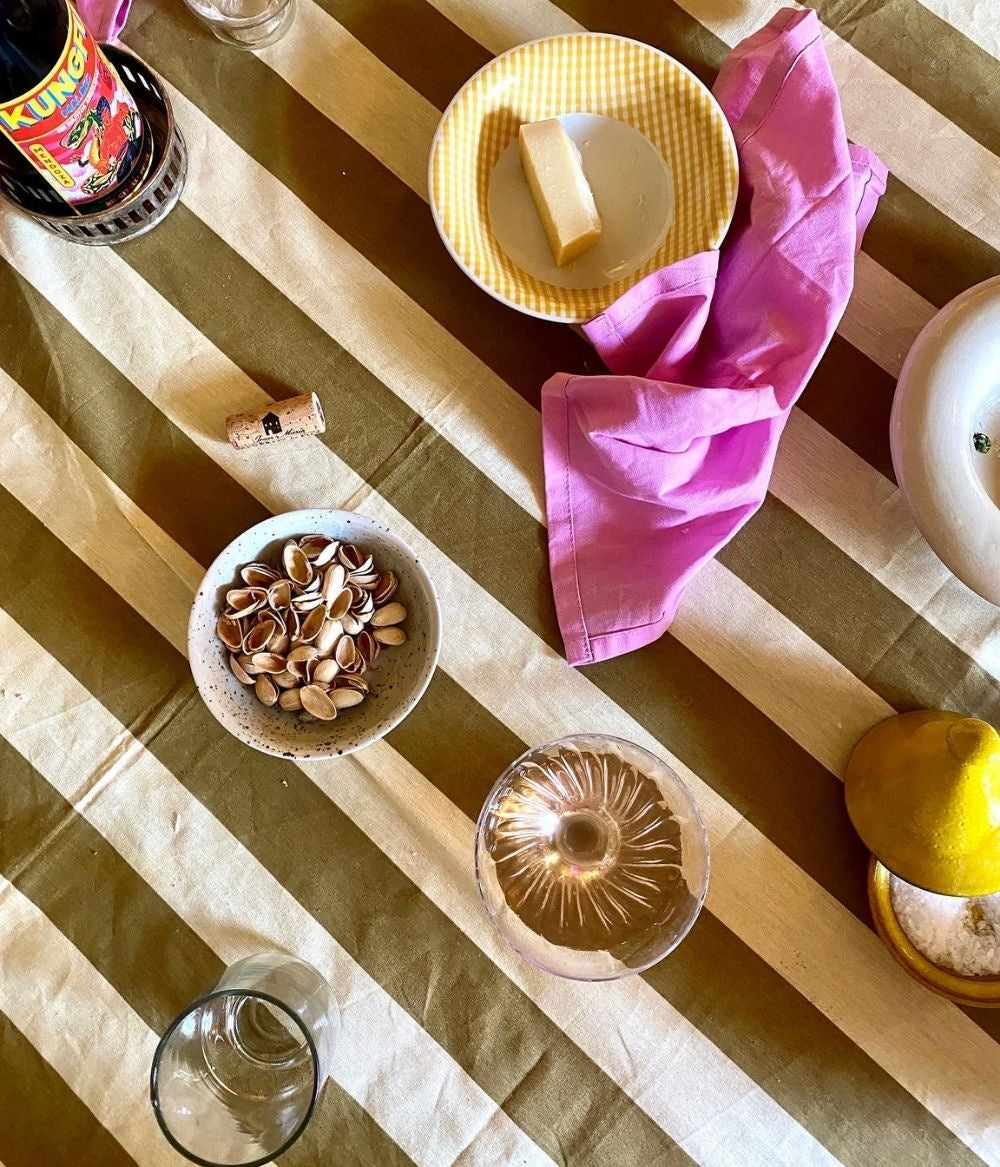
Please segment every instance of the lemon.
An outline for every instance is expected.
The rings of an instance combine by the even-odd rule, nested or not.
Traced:
[[[895,716],[875,726],[857,744],[848,763],[845,784],[848,815],[865,844],[886,867],[903,880],[934,893],[961,896],[978,896],[1000,892],[1000,734],[986,722],[946,711],[920,711]]]

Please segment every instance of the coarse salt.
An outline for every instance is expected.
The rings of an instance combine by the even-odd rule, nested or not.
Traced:
[[[916,949],[935,964],[961,975],[1000,975],[1000,893],[978,897],[956,897],[927,892],[893,876],[889,882],[892,908],[902,929]]]

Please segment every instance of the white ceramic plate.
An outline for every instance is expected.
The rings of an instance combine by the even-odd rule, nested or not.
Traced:
[[[921,532],[940,559],[964,583],[991,603],[1000,604],[1000,277],[995,277],[961,294],[934,317],[917,338],[906,359],[898,381],[890,423],[891,450],[895,473]],[[994,447],[988,454],[976,451],[975,434],[986,434]]]

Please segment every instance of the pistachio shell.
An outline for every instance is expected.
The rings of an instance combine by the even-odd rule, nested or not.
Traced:
[[[336,541],[331,541],[313,560],[315,568],[323,568],[333,561],[337,554],[340,544]]]
[[[216,628],[217,634],[225,646],[234,652],[241,651],[244,632],[239,621],[223,614],[218,620]]]
[[[275,609],[287,609],[291,601],[291,584],[289,580],[285,579],[279,580],[268,589],[268,602],[271,607]]]
[[[330,699],[338,710],[349,708],[361,704],[364,700],[364,694],[354,689],[337,689],[330,693]]]
[[[403,629],[397,626],[384,627],[376,628],[374,632],[375,639],[385,646],[398,646],[404,643],[407,638],[406,634]]]
[[[348,668],[353,664],[356,658],[356,649],[354,640],[351,636],[346,634],[338,641],[335,652],[335,658],[338,664],[343,668]]]
[[[379,646],[373,635],[368,630],[364,630],[356,638],[356,647],[365,664],[370,664],[377,654]]]
[[[348,612],[353,601],[353,596],[348,587],[345,587],[337,594],[329,606],[329,615],[331,619],[339,620],[343,618]]]
[[[286,669],[286,658],[274,653],[260,652],[252,655],[251,659],[252,663],[261,673],[274,674],[283,673]]]
[[[269,650],[279,654],[285,654],[289,648],[290,642],[289,636],[284,632],[280,632],[269,644]]]
[[[301,690],[297,688],[289,688],[281,692],[278,698],[278,704],[283,710],[290,711],[297,711],[302,709]]]
[[[239,664],[248,675],[255,676],[262,671],[253,664],[251,657],[241,653],[237,658]]]
[[[250,614],[260,609],[267,602],[267,592],[264,588],[256,587],[231,589],[226,595],[226,600],[229,610],[226,614],[231,617],[236,616],[242,617]]]
[[[324,720],[332,720],[336,718],[337,708],[330,696],[321,689],[313,685],[307,685],[299,691],[303,708],[314,717]]]
[[[340,666],[334,658],[318,661],[316,664],[313,672],[312,681],[318,683],[328,684],[336,677],[340,670]]]
[[[353,613],[349,613],[343,617],[342,623],[345,632],[353,636],[358,634],[364,629],[364,622]]]
[[[352,544],[343,544],[339,550],[338,557],[341,563],[350,571],[358,570],[364,562],[365,558],[361,552]]]
[[[340,621],[327,618],[324,623],[314,642],[316,649],[323,655],[332,652],[337,642],[344,632],[343,626]]]
[[[312,610],[302,623],[300,634],[300,639],[307,642],[313,641],[327,620],[325,606],[321,605]]]
[[[315,561],[319,555],[326,551],[334,541],[327,535],[317,533],[301,537],[298,541],[299,546],[309,561]]]
[[[255,683],[253,677],[244,670],[236,656],[231,654],[229,657],[229,662],[230,668],[234,675],[243,685],[252,685]]]
[[[285,544],[282,554],[282,560],[286,575],[294,583],[304,586],[308,585],[313,577],[313,569],[305,554],[294,540],[290,540]]]
[[[346,581],[346,569],[340,564],[334,564],[327,569],[324,576],[322,591],[325,599],[329,605],[344,588]]]
[[[317,593],[310,593],[294,597],[292,601],[292,609],[303,616],[318,607],[324,605],[324,601],[322,595]]]
[[[244,651],[250,655],[261,652],[268,646],[277,633],[277,624],[272,620],[266,617],[257,622],[253,628],[247,633],[243,643]]]
[[[302,678],[287,670],[273,675],[272,679],[279,688],[284,690],[298,687],[301,683]]]
[[[378,583],[372,594],[376,604],[381,605],[386,603],[396,591],[398,587],[398,579],[392,571],[387,571],[380,574]]]
[[[256,696],[261,702],[267,706],[272,706],[276,704],[278,700],[278,690],[268,675],[263,674],[257,677],[255,685]]]
[[[372,615],[370,623],[375,629],[399,624],[406,619],[407,611],[403,605],[397,602],[392,602],[380,608]]]
[[[239,573],[245,585],[267,588],[279,578],[279,573],[266,564],[258,563],[252,563],[243,567]]]

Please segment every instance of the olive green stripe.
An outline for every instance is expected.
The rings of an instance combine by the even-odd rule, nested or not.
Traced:
[[[933,304],[940,307],[968,288],[1000,273],[1000,252],[964,228],[890,173],[886,192],[865,234],[863,248],[864,252]]]
[[[859,5],[856,0],[816,0],[815,6],[825,25],[837,31],[840,37],[988,149],[1000,154],[1000,62],[973,40],[915,0],[887,0]],[[1000,15],[994,7],[991,22],[995,24]],[[984,23],[989,20],[989,6],[982,12]]]
[[[160,1033],[192,1000],[215,985],[225,967],[220,959],[181,917],[177,915],[106,840],[4,738],[0,737],[0,822],[0,871],[20,892],[30,899],[119,993],[154,1032]],[[329,1082],[311,1125],[310,1145],[337,1149],[337,1163],[365,1163],[407,1164],[411,1162],[365,1110],[335,1082]],[[310,1162],[297,1148],[284,1162]]]
[[[0,1011],[0,1159],[5,1167],[137,1167],[136,1163],[31,1043],[4,1014]]]
[[[829,651],[878,694],[899,710],[930,707],[955,709],[994,723],[1000,721],[1000,683],[944,638],[935,628],[777,499],[771,495],[743,534],[720,552],[719,560],[784,613],[807,635]]]
[[[185,659],[5,491],[0,491],[0,516],[6,534],[0,554],[0,604],[89,690],[161,761],[507,1112],[554,1160],[596,1165],[603,1160],[573,1150],[587,1135],[579,1126],[581,1098],[615,1119],[614,1140],[629,1159],[688,1165],[688,1157],[520,990],[296,767],[240,746],[214,720],[195,691]],[[42,612],[18,582],[28,577],[58,600]],[[522,1079],[536,1067],[531,1092],[517,1091]]]
[[[175,540],[183,544],[202,562],[211,562],[220,546],[266,516],[267,512],[234,484],[225,471],[203,456],[193,441],[170,424],[157,410],[146,409],[142,428],[135,423],[135,388],[108,362],[96,355],[92,347],[44,298],[8,264],[0,258],[0,362],[75,443],[89,451],[94,461]],[[219,516],[212,515],[203,504],[208,497],[216,501]],[[164,490],[164,480],[170,480],[170,490]]]
[[[896,381],[891,375],[883,370],[836,333],[797,405],[800,409],[886,477],[895,482],[889,439],[889,422]]]
[[[218,957],[106,841],[4,738],[0,737],[0,822],[0,872],[33,902],[118,992],[154,1032],[161,1033],[186,1004],[216,983],[224,967]]]
[[[456,26],[434,6],[424,0],[378,0],[378,17],[374,20],[371,0],[317,0],[318,4],[414,89],[440,109],[444,109],[461,83],[490,60],[490,53]]]

